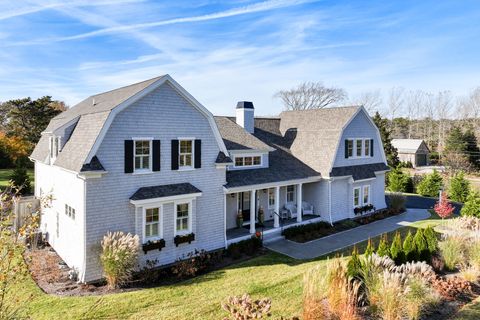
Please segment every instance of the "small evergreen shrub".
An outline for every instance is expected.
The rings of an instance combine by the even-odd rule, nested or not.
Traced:
[[[351,257],[347,264],[347,274],[349,278],[356,279],[360,279],[361,276],[362,264],[358,254],[358,251],[356,247],[354,247],[352,253]]]
[[[431,254],[435,253],[437,249],[438,244],[438,240],[437,235],[433,228],[430,226],[428,226],[424,231],[424,236],[427,243],[427,247],[430,253]]]
[[[101,243],[102,251],[100,257],[100,259],[109,288],[117,288],[130,280],[136,264],[139,250],[139,239],[138,235],[126,234],[122,232],[109,232],[104,237]]]
[[[418,228],[416,233],[413,239],[414,244],[416,253],[416,260],[419,261],[423,261],[427,262],[430,261],[430,252],[428,249],[428,245],[423,233],[423,229],[419,228]]]
[[[373,243],[371,239],[372,238],[368,238],[367,246],[365,251],[364,254],[367,257],[371,256],[375,251]]]
[[[400,169],[397,168],[388,173],[387,182],[388,182],[387,189],[388,191],[397,192],[407,192],[409,187],[409,185],[411,185],[410,177],[406,174]]]
[[[380,241],[376,252],[378,256],[382,257],[391,255],[390,254],[388,244],[388,240],[386,235],[382,235],[382,236]]]
[[[459,202],[463,203],[467,201],[467,198],[469,194],[470,189],[470,185],[469,180],[465,179],[464,174],[463,172],[458,172],[460,173],[455,174],[450,181],[448,192],[449,197],[452,201]]]
[[[220,260],[220,252],[208,252],[205,250],[195,250],[192,252],[190,252],[178,259],[176,263],[171,267],[172,272],[177,278],[182,279],[193,277],[197,275],[206,271],[210,267],[214,265]]]
[[[240,241],[239,242],[230,244],[226,250],[226,255],[234,259],[238,259],[244,254],[249,256],[253,256],[262,246],[262,241],[259,237],[253,236],[249,239]]]
[[[438,197],[441,186],[442,186],[443,180],[442,176],[435,170],[431,173],[426,175],[424,179],[418,184],[417,189],[417,193],[423,196],[436,197]]]
[[[23,158],[21,158],[16,161],[16,165],[14,170],[11,176],[10,177],[11,182],[14,187],[19,189],[21,194],[29,194],[31,190],[31,183],[27,170],[27,160]]]
[[[394,236],[390,250],[390,257],[394,260],[396,265],[400,265],[404,263],[405,261],[405,255],[403,249],[401,236],[399,232],[396,232],[395,236]]]
[[[471,216],[475,217],[480,218],[480,196],[479,192],[471,191],[468,196],[461,210],[461,215],[464,216]]]
[[[411,234],[410,230],[404,240],[403,245],[403,249],[405,257],[405,258],[407,262],[414,261],[416,257],[416,252],[414,244],[412,232]]]

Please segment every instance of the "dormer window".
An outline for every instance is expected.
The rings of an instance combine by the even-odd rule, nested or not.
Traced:
[[[57,136],[51,136],[49,140],[50,159],[55,160],[61,150],[61,137]]]
[[[363,138],[358,138],[354,139],[345,139],[345,159],[351,158],[355,159],[356,158],[362,158],[373,157],[373,139]]]
[[[235,159],[235,167],[250,167],[261,166],[262,160],[261,161],[261,156],[236,156]]]

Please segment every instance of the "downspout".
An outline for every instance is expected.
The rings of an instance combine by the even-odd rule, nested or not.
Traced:
[[[223,200],[224,204],[224,238],[225,248],[227,248],[227,242],[226,225],[226,202],[227,194],[224,192]]]
[[[83,248],[84,246],[83,252],[82,273],[78,275],[78,282],[85,282],[85,277],[87,265],[87,251],[86,236],[87,238],[86,230],[87,214],[86,199],[87,193],[86,195],[87,183],[87,179],[84,179],[83,192],[83,232],[82,230],[83,236]]]
[[[328,204],[329,208],[328,213],[329,211],[329,217],[331,226],[333,226],[332,215],[331,216],[332,207],[331,194],[332,196],[331,188],[331,184],[332,182],[331,177],[328,181]]]

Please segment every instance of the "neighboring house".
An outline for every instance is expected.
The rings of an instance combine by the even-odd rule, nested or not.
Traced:
[[[392,145],[397,149],[399,160],[402,162],[411,162],[414,167],[425,166],[429,164],[429,155],[430,151],[423,139],[392,139]]]
[[[196,249],[214,250],[249,237],[258,230],[264,231],[264,237],[278,235],[283,227],[323,220],[332,222],[354,216],[354,208],[370,204],[379,209],[385,207],[384,191],[385,173],[388,169],[379,132],[363,107],[332,108],[319,110],[282,112],[277,118],[255,118],[253,103],[240,101],[236,109],[236,117],[215,117],[167,74],[160,77],[92,96],[52,119],[31,156],[35,164],[35,195],[39,197],[49,194],[53,195],[52,205],[42,211],[41,228],[51,245],[70,267],[78,270],[80,281],[87,282],[101,279],[102,271],[98,257],[102,238],[109,231],[122,231],[137,234],[143,244],[160,239],[165,239],[165,248],[140,253],[139,264],[144,265],[146,261],[158,259],[160,265],[172,263]],[[192,243],[174,244],[174,237],[184,235],[194,236]],[[260,208],[264,209],[265,228],[257,230],[258,213]],[[238,212],[243,216],[244,227],[236,228]]]

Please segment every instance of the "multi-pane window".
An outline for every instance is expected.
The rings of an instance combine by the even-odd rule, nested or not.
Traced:
[[[275,204],[275,189],[268,189],[268,205],[270,209],[274,208]]]
[[[244,157],[235,157],[235,167],[252,166],[260,166],[261,164],[261,156],[246,156]]]
[[[363,205],[365,205],[369,204],[370,200],[370,191],[369,193],[370,187],[367,185],[363,187]]]
[[[287,195],[286,193],[287,202],[294,202],[295,200],[295,187],[294,185],[290,185],[288,186],[287,187]]]
[[[75,219],[75,209],[70,206],[66,204],[65,205],[65,215],[73,219],[74,221]]]
[[[370,156],[370,139],[365,139],[364,142],[364,156],[366,157]]]
[[[135,143],[135,152],[134,156],[135,160],[135,170],[149,170],[150,168],[151,141],[147,140],[136,140]]]
[[[189,203],[179,203],[181,204],[176,204],[176,232],[177,234],[188,233],[189,231],[189,211],[190,213]]]
[[[160,219],[159,208],[151,208],[145,210],[145,237],[146,239],[159,237],[160,233]]]
[[[55,159],[60,151],[61,145],[60,146],[61,138],[62,137],[59,137],[51,136],[49,140],[50,157],[51,159]]]
[[[356,207],[360,206],[360,193],[361,189],[358,187],[357,187],[353,189],[353,203],[354,207]]]
[[[353,155],[353,144],[354,140],[347,140],[347,155],[348,157],[352,157]]]
[[[192,140],[180,140],[179,143],[179,167],[192,167],[192,163],[193,147]]]
[[[356,141],[356,156],[359,157],[362,155],[362,144],[363,140],[359,139],[357,140]]]

